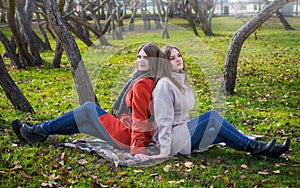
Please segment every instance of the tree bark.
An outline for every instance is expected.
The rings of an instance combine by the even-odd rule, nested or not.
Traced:
[[[213,36],[213,34],[209,20],[208,19],[207,20],[208,16],[206,12],[206,8],[205,1],[203,0],[188,0],[190,3],[192,8],[193,8],[197,15],[198,20],[200,21],[201,25],[200,25],[203,32],[204,32],[205,36]]]
[[[274,0],[260,12],[254,17],[239,29],[234,35],[231,40],[231,43],[227,53],[224,69],[224,80],[223,82],[220,90],[227,93],[232,94],[234,94],[234,90],[236,82],[237,69],[237,65],[240,52],[243,44],[246,39],[255,31],[279,9],[289,2],[291,1],[289,0]]]
[[[71,32],[73,33],[82,41],[89,47],[93,45],[93,42],[86,36],[81,32],[80,31],[79,32],[77,28],[70,24],[66,23]]]
[[[100,41],[102,45],[105,45],[110,46],[110,45],[106,39],[105,41],[105,36],[103,35],[101,31],[97,30],[97,28],[90,24],[86,22],[85,22],[79,18],[75,16],[71,15],[68,15],[67,18],[68,19],[73,21],[79,24],[93,32],[95,35],[101,39]]]
[[[166,12],[165,17],[162,33],[162,38],[168,38],[166,39],[170,38],[170,36],[168,30],[168,15]],[[167,9],[167,13],[170,9],[170,5],[168,5]]]
[[[43,43],[42,48],[44,50],[52,50],[51,47],[48,37],[43,27],[43,23],[41,23],[40,16],[39,14],[36,14],[36,19],[37,17],[36,21],[37,19],[37,24],[42,35],[44,39],[44,43],[43,41],[42,45]]]
[[[72,75],[75,83],[78,94],[80,104],[84,104],[85,102],[90,101],[95,102],[97,105],[98,103],[96,96],[93,90],[91,82],[87,72],[78,47],[71,33],[67,27],[64,21],[58,8],[56,0],[49,0],[45,2],[46,6],[46,9],[50,23],[54,30],[61,43],[70,63]]]
[[[7,70],[3,61],[2,57],[0,55],[0,84],[2,87],[7,97],[11,102],[13,105],[15,109],[20,110],[24,112],[27,112],[34,113],[34,111],[30,103],[19,89],[18,87],[10,76]]]
[[[60,41],[59,40],[58,38],[56,41],[56,46],[54,58],[52,62],[52,67],[57,68],[59,68],[60,67],[61,59],[63,52],[63,48]]]
[[[30,49],[30,53],[32,54],[33,60],[33,64],[34,66],[42,64],[42,59],[40,55],[40,49],[38,45],[38,42],[35,37],[32,30],[32,21],[33,11],[35,4],[35,0],[26,0],[24,4],[24,1],[22,0],[16,0],[16,9],[18,13],[18,18],[20,25]]]
[[[285,29],[286,30],[294,30],[294,29],[288,22],[283,15],[282,15],[280,11],[276,11],[278,12],[276,13],[279,18]]]
[[[8,39],[0,30],[0,40],[3,44],[6,50],[6,52],[11,61],[11,65],[13,65],[17,66],[18,69],[24,68],[20,61],[19,60],[14,49],[12,48]]]
[[[8,4],[7,15],[8,22],[11,30],[14,37],[14,40],[19,51],[19,56],[23,65],[26,67],[29,66],[33,66],[33,59],[32,57],[27,50],[26,46],[22,38],[20,33],[18,24],[16,24],[15,15],[15,1],[13,0],[8,0]]]

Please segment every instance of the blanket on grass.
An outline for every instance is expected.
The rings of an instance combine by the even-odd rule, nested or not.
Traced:
[[[60,146],[65,147],[77,148],[81,150],[86,151],[90,153],[94,152],[105,159],[106,159],[112,162],[117,166],[144,166],[155,165],[162,162],[163,161],[167,159],[158,159],[146,161],[142,161],[137,159],[132,155],[131,155],[129,150],[123,150],[112,146],[100,139],[78,139],[80,140],[75,140],[72,142],[67,142],[60,144]],[[159,153],[159,149],[156,145],[151,145],[146,148],[146,154],[150,155],[154,155]],[[195,150],[192,152],[196,153],[205,151],[215,146],[215,145],[211,145],[208,147],[203,149]],[[255,135],[251,134],[252,135],[247,135],[250,139],[255,140],[255,139],[263,137],[264,136],[259,135]],[[221,147],[225,147],[227,145],[224,143],[220,143],[216,145]]]

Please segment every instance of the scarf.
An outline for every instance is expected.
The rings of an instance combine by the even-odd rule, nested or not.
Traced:
[[[127,82],[121,91],[121,92],[118,96],[112,107],[112,114],[118,118],[120,118],[121,114],[125,113],[127,114],[131,114],[131,108],[128,107],[126,103],[126,96],[128,92],[132,87],[135,81],[138,79],[147,75],[148,71],[138,71],[140,72],[136,72]]]

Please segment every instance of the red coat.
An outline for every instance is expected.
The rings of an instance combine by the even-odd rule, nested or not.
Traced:
[[[149,78],[141,78],[135,83],[132,88],[128,93],[126,97],[126,103],[132,110],[132,116],[126,114],[122,114],[120,119],[110,114],[106,114],[99,117],[101,123],[117,145],[123,149],[129,149],[129,146],[132,154],[145,153],[145,149],[151,142],[153,134],[154,125],[154,121],[149,119],[150,116],[153,115],[152,92],[154,88],[154,81]]]

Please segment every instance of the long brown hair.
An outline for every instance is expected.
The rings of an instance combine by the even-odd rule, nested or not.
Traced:
[[[147,43],[143,43],[139,48],[137,52],[137,54],[142,50],[144,50],[147,55],[149,62],[149,71],[146,72],[137,78],[136,80],[142,77],[149,77],[154,79],[155,83],[155,85],[159,78],[166,76],[166,72],[162,70],[164,70],[168,69],[168,62],[167,57],[159,48],[159,47],[152,43],[148,42]],[[138,64],[136,64],[134,73],[138,72],[137,65]]]
[[[175,49],[180,53],[181,53],[179,49],[175,46],[167,45],[168,46],[163,46],[161,50],[162,50],[162,52],[166,54],[168,61],[170,61],[171,54],[171,50],[174,49]],[[183,62],[183,69],[185,76],[185,82],[186,86],[190,87],[189,81],[187,75],[187,71],[186,69],[184,59]],[[168,78],[181,90],[184,94],[184,88],[174,79],[172,79]],[[170,65],[171,66],[171,63],[169,63]],[[173,70],[171,68],[169,69]]]

